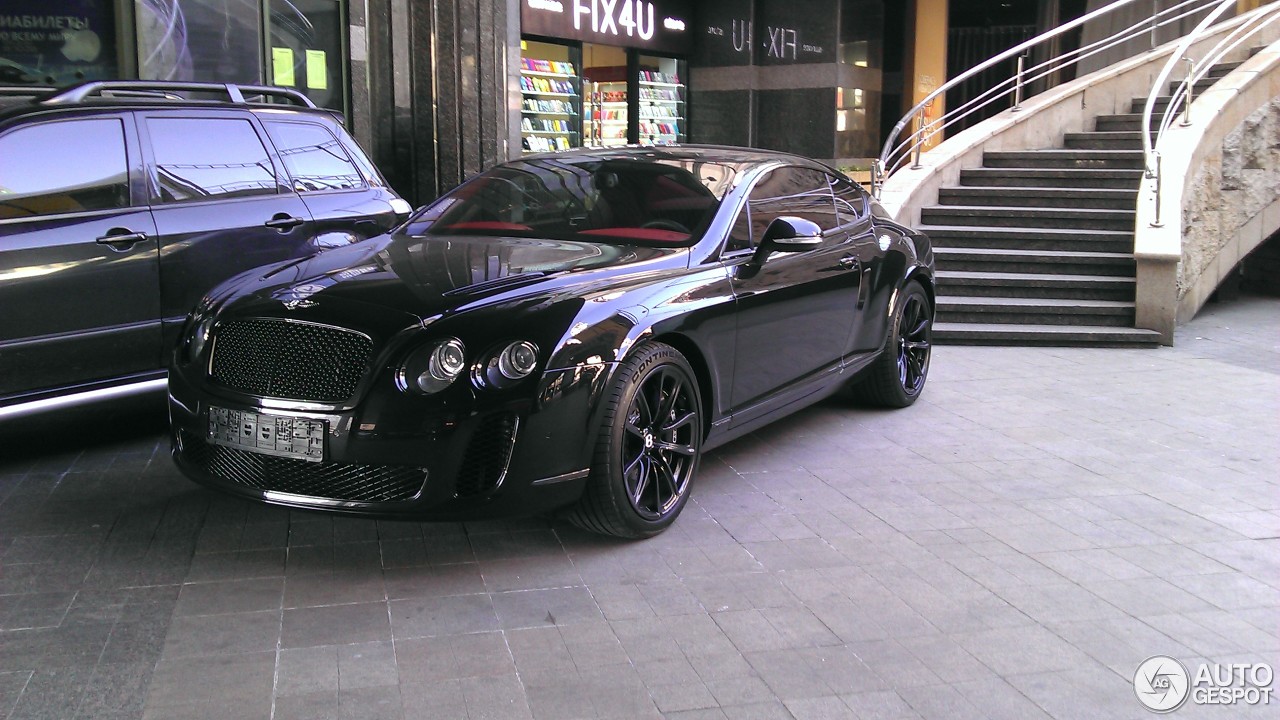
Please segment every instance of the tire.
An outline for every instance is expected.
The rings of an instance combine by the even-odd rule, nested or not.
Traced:
[[[605,406],[586,488],[578,504],[569,510],[566,518],[583,529],[616,537],[636,539],[659,534],[675,521],[687,501],[700,456],[703,433],[703,410],[694,372],[685,357],[669,345],[653,342],[639,346],[620,366],[604,398]]]
[[[911,280],[903,289],[902,296],[890,325],[883,351],[863,376],[855,380],[850,389],[855,398],[871,405],[893,408],[903,408],[912,405],[923,391],[928,372],[931,352],[931,335],[933,320],[933,308],[927,294],[917,281]]]

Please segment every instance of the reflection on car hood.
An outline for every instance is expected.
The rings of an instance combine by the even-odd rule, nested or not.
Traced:
[[[346,301],[393,308],[425,318],[481,303],[534,293],[561,292],[570,287],[584,291],[592,285],[607,284],[623,275],[685,267],[684,249],[645,247],[520,238],[415,236],[397,235],[378,237],[275,269],[237,290],[260,301],[270,298],[289,308],[320,307],[328,301]]]

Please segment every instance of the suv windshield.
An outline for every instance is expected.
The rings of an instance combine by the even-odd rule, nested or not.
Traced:
[[[740,169],[732,165],[690,160],[617,158],[568,161],[552,157],[510,163],[482,174],[422,210],[405,229],[411,235],[497,235],[626,244],[688,245],[697,241],[706,230]]]

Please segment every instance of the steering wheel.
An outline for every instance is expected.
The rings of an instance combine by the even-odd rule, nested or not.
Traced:
[[[679,223],[672,220],[664,219],[654,219],[643,224],[639,227],[646,229],[659,229],[668,230],[685,234],[690,234],[689,229]]]

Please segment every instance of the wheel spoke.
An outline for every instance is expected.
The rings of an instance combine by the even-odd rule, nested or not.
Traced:
[[[642,440],[644,436],[644,431],[635,423],[629,420],[625,424],[624,428],[626,432],[639,438]]]
[[[665,422],[674,411],[675,406],[683,389],[683,382],[681,378],[673,373],[667,376],[672,378],[673,382],[669,392],[662,396],[662,401],[657,414],[654,419],[655,423]],[[660,388],[667,383],[661,382],[659,386]]]
[[[642,454],[636,459],[639,467],[637,480],[631,492],[631,498],[636,508],[641,509],[641,501],[645,491],[651,483],[653,474],[652,461],[647,455]]]
[[[689,411],[668,424],[661,427],[662,433],[671,433],[681,428],[691,424],[696,418],[696,413],[693,411]]]
[[[655,444],[655,449],[661,451],[671,452],[690,457],[696,455],[696,449],[691,445],[685,445],[668,442],[659,442]]]
[[[627,465],[624,469],[624,478],[629,477],[641,464],[645,457],[645,453],[642,451],[637,454],[636,458]]]
[[[909,352],[927,351],[930,347],[930,343],[926,341],[912,342],[909,341],[904,343],[904,348]]]
[[[674,471],[666,460],[660,456],[655,456],[654,461],[655,469],[658,476],[667,486],[670,492],[669,499],[675,499],[679,494],[678,483]],[[660,512],[667,503],[661,500],[661,489],[655,491],[655,497],[659,500],[655,508]],[[658,482],[654,482],[656,487]]]
[[[635,397],[634,406],[638,416],[636,426],[646,426],[652,424],[654,417],[652,413],[652,406],[649,399],[645,394],[645,387],[641,387],[637,392]]]

